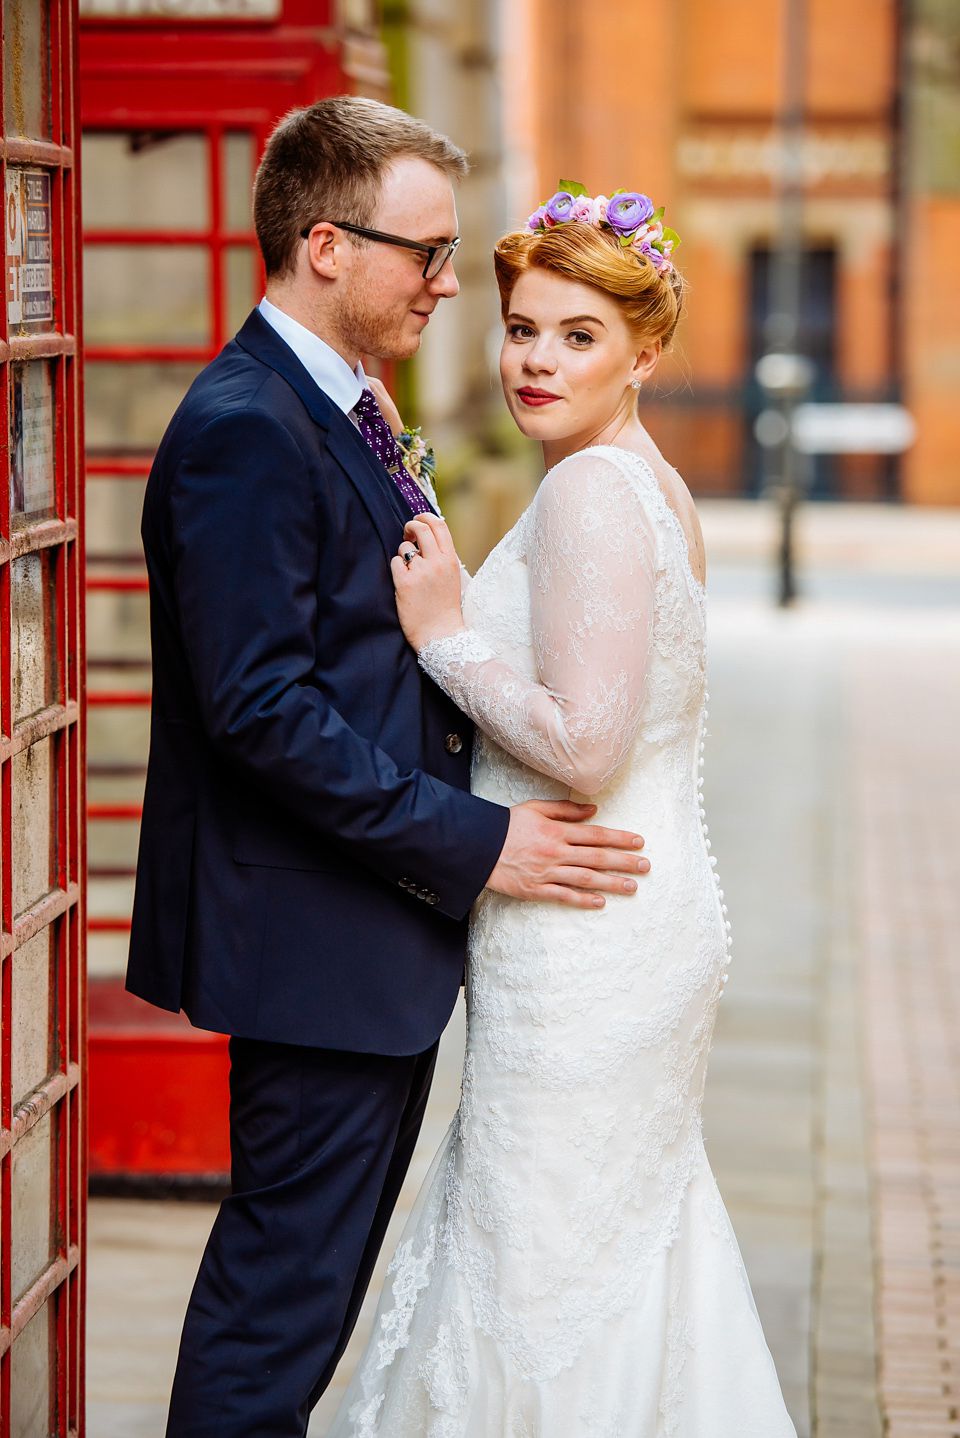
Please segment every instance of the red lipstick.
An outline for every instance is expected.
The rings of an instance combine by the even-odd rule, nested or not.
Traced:
[[[558,400],[560,396],[545,390],[533,387],[524,387],[516,391],[518,398],[526,405],[533,407],[540,407]]]

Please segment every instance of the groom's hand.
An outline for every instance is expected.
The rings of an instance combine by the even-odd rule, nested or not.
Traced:
[[[610,829],[586,823],[596,812],[596,806],[568,801],[533,801],[512,807],[506,841],[486,887],[514,898],[556,902],[582,908],[603,908],[603,893],[632,894],[637,890],[635,878],[625,876],[647,873],[651,864],[636,852],[644,846],[643,838],[631,832]]]

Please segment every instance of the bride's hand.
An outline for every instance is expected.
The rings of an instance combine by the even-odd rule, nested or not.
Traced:
[[[407,523],[398,554],[391,562],[400,623],[407,640],[418,653],[429,640],[450,635],[464,628],[461,607],[461,578],[459,561],[447,524],[437,515],[425,513]]]

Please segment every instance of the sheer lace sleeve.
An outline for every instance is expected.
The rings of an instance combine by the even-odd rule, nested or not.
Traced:
[[[612,777],[633,745],[643,703],[654,603],[655,541],[639,481],[623,472],[613,460],[586,451],[561,463],[545,479],[536,498],[529,555],[533,637],[540,683],[525,678],[495,653],[477,632],[468,629],[426,644],[419,657],[424,670],[486,734],[524,763],[586,795],[598,791]]]

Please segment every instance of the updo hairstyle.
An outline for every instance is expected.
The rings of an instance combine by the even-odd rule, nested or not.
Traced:
[[[680,316],[685,282],[675,269],[661,276],[651,261],[630,247],[622,247],[615,232],[598,229],[588,223],[562,223],[546,231],[515,231],[504,236],[495,247],[494,261],[503,318],[508,314],[512,292],[520,275],[532,268],[548,270],[571,280],[597,288],[616,302],[635,340],[647,344],[660,340],[664,349],[670,345]]]

